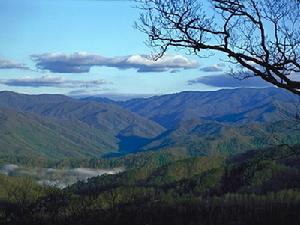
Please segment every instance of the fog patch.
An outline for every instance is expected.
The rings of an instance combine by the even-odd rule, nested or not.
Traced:
[[[2,166],[2,168],[0,169],[0,173],[7,175],[9,175],[14,172],[18,169],[19,169],[19,166],[14,164],[9,164]]]
[[[18,165],[10,164],[6,164],[0,169],[0,173],[10,176],[28,176],[32,178],[42,185],[50,186],[54,186],[59,188],[63,188],[67,186],[75,183],[79,181],[85,181],[89,178],[99,176],[106,174],[116,174],[124,171],[124,168],[103,169],[81,168],[55,169],[57,168],[33,168],[19,167]]]

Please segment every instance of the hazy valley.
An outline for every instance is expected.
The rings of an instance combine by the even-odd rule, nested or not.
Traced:
[[[294,145],[300,143],[300,132],[297,126],[295,117],[299,99],[293,95],[281,90],[273,88],[265,89],[246,89],[224,90],[213,92],[184,92],[176,94],[137,99],[120,102],[97,97],[92,97],[81,99],[75,99],[61,95],[26,95],[9,92],[0,92],[0,116],[1,130],[0,161],[2,166],[13,164],[27,169],[27,173],[19,169],[10,174],[15,176],[27,174],[38,180],[48,180],[55,184],[57,176],[62,183],[66,180],[69,185],[77,181],[76,174],[70,180],[66,174],[74,168],[109,169],[121,168],[130,169],[153,164],[159,166],[175,160],[196,156],[207,156],[219,154],[227,156],[253,149],[257,149],[284,144]],[[65,175],[55,176],[42,168],[66,169]],[[32,172],[35,168],[40,168],[40,173]],[[83,176],[82,180],[91,176]]]
[[[200,214],[190,217],[185,211],[181,212],[178,207],[183,207],[192,211],[196,214],[204,211],[208,200],[210,208],[219,212],[220,219],[227,215],[227,221],[233,221],[234,217],[229,216],[234,203],[244,213],[251,207],[261,206],[240,220],[249,222],[252,215],[269,214],[263,219],[269,220],[277,214],[277,220],[282,219],[290,212],[295,218],[300,199],[298,189],[300,185],[299,158],[300,131],[297,117],[299,98],[285,91],[273,88],[264,89],[244,89],[222,90],[214,92],[188,92],[122,101],[114,101],[99,97],[76,99],[61,95],[27,95],[10,92],[0,92],[0,154],[1,172],[0,197],[3,201],[1,220],[10,221],[14,224],[22,223],[22,215],[26,215],[27,224],[62,224],[66,221],[73,224],[81,224],[81,220],[86,224],[96,220],[106,224],[126,224],[134,218],[133,223],[138,224],[142,221],[150,221],[151,213],[165,212],[167,216],[154,216],[151,224],[157,224],[163,222],[155,220],[160,218],[168,224],[184,223],[170,219],[170,210],[178,213],[183,220],[208,220]],[[271,201],[281,201],[277,213],[276,208],[268,209]],[[141,210],[138,218],[132,215],[137,206]],[[83,216],[87,210],[91,215],[88,221]],[[218,216],[210,221],[219,225]],[[49,219],[55,213],[54,222]],[[107,218],[97,216],[107,214]],[[282,195],[286,196],[284,200],[280,200]],[[81,219],[77,221],[78,214]]]

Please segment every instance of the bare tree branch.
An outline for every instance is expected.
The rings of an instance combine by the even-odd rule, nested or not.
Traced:
[[[296,94],[300,94],[300,1],[292,0],[209,0],[204,1],[196,0],[137,0],[138,6],[142,11],[140,21],[137,26],[140,30],[148,35],[149,39],[148,41],[149,45],[159,50],[157,56],[162,57],[170,47],[182,48],[197,55],[201,55],[202,50],[206,50],[220,52],[226,54],[231,60],[239,65],[236,70],[241,68],[254,76],[259,76],[264,80],[278,87],[286,89]]]

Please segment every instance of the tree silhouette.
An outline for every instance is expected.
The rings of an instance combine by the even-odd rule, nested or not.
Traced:
[[[148,35],[149,39],[149,43],[152,47],[160,49],[156,57],[162,57],[170,47],[185,48],[188,52],[201,56],[202,50],[207,50],[211,52],[221,52],[228,56],[230,62],[235,63],[231,73],[239,79],[244,79],[253,76],[257,76],[270,83],[278,87],[286,89],[296,94],[300,94],[300,6],[299,1],[293,0],[173,0],[137,0],[138,6],[142,11],[139,23],[137,23],[137,27]]]

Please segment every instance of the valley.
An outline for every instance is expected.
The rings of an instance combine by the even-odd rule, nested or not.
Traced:
[[[271,145],[289,144],[293,145],[300,142],[298,124],[296,120],[297,106],[299,100],[296,96],[275,88],[268,88],[264,89],[244,89],[222,90],[215,92],[183,92],[178,94],[158,96],[141,99],[136,99],[120,102],[95,97],[80,99],[75,99],[61,95],[27,95],[10,92],[0,92],[0,118],[1,128],[0,163],[7,163],[37,165],[52,165],[66,159],[83,160],[94,158],[125,156],[126,154],[177,148],[185,149],[188,155],[195,156],[208,155],[217,153],[226,154],[232,154],[250,149],[255,149],[267,147]]]
[[[300,220],[298,212],[300,199],[299,191],[300,183],[299,158],[300,130],[297,112],[298,97],[273,87],[265,89],[245,89],[223,90],[212,92],[184,92],[176,94],[129,100],[120,102],[98,97],[75,99],[60,95],[27,95],[10,92],[0,92],[0,182],[0,223],[11,224],[59,224],[93,224],[95,220],[102,224],[146,224],[180,224],[201,221],[205,224],[222,225],[222,221],[252,224],[276,223],[284,220],[296,225]]]

